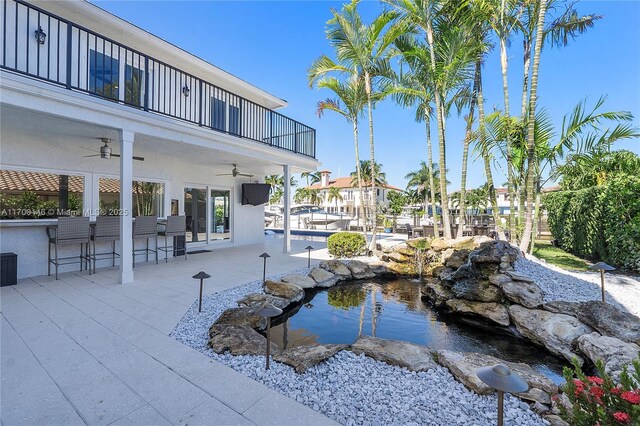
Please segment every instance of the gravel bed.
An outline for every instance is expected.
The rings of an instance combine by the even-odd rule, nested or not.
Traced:
[[[481,425],[496,424],[497,402],[495,396],[479,396],[468,390],[452,376],[446,368],[441,367],[425,372],[417,373],[376,361],[363,355],[359,356],[344,350],[322,364],[311,368],[303,374],[297,374],[291,367],[272,361],[270,371],[264,371],[265,358],[261,356],[234,356],[227,354],[217,354],[207,347],[208,328],[225,309],[237,306],[236,301],[246,294],[261,291],[261,281],[255,281],[244,285],[207,296],[203,300],[203,312],[198,314],[196,300],[171,334],[177,340],[269,387],[345,425],[381,425],[388,424],[419,425]],[[528,426],[549,424],[530,409],[529,405],[508,394],[505,399],[505,424]],[[306,268],[293,272],[308,273]],[[274,280],[280,276],[270,276]]]
[[[533,279],[543,292],[545,302],[556,301],[568,301],[579,302],[593,300],[601,300],[600,274],[596,272],[567,271],[531,256],[527,259],[521,258],[515,262],[515,271]],[[622,308],[635,315],[640,316],[640,281],[636,278],[624,275],[607,273],[605,279],[606,301]]]

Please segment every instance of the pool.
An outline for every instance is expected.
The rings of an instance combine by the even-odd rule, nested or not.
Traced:
[[[361,335],[406,341],[426,346],[433,350],[444,349],[489,354],[508,361],[524,362],[558,384],[563,383],[562,368],[568,365],[564,360],[523,339],[482,329],[458,322],[450,315],[440,313],[422,300],[420,283],[410,279],[395,279],[390,281],[378,280],[362,282],[343,283],[326,290],[309,293],[300,308],[287,313],[272,329],[272,339],[279,347],[284,349],[297,346],[318,343],[326,344],[333,343],[351,344]]]

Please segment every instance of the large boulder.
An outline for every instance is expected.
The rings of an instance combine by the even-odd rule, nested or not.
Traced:
[[[577,312],[579,311],[581,303],[579,302],[557,301],[552,301],[547,303],[543,304],[542,308],[548,311],[555,313],[559,313],[573,316],[577,318]]]
[[[224,353],[228,352],[234,355],[264,355],[266,351],[266,338],[251,328],[246,326],[225,324],[214,324],[209,330],[209,337],[208,346],[213,349],[216,353]],[[276,352],[277,346],[271,342],[271,350]]]
[[[255,314],[253,309],[247,308],[231,308],[224,311],[212,325],[231,325],[248,327],[253,329],[262,330],[266,329],[266,319]]]
[[[425,371],[435,368],[436,364],[434,360],[431,352],[427,347],[402,341],[390,340],[366,336],[361,336],[352,346],[352,351],[357,354],[365,354],[365,355],[388,364],[406,368],[412,371]]]
[[[303,289],[308,289],[316,287],[317,285],[316,281],[312,278],[308,276],[300,274],[291,274],[282,276],[281,281],[286,283],[295,285]]]
[[[491,238],[484,236],[467,236],[469,237],[464,237],[452,239],[438,238],[431,241],[431,248],[435,251],[443,251],[448,249],[461,250],[473,250],[485,243],[494,242]]]
[[[320,263],[320,267],[332,273],[338,277],[338,281],[347,280],[352,278],[351,270],[341,261],[336,259],[332,260],[324,261]]]
[[[454,294],[447,287],[443,285],[441,281],[437,279],[429,278],[431,279],[426,279],[421,288],[422,296],[427,298],[433,302],[434,306],[439,307],[443,306],[448,300],[454,298]]]
[[[347,266],[351,272],[353,279],[367,279],[374,278],[376,275],[369,267],[366,263],[356,260],[352,260],[346,263]]]
[[[469,258],[472,263],[493,263],[497,265],[503,262],[502,258],[510,260],[508,262],[515,262],[518,258],[520,254],[519,250],[508,243],[508,242],[496,240],[491,240],[481,244],[478,249],[471,252]]]
[[[534,282],[516,281],[511,281],[501,283],[500,287],[507,298],[511,301],[529,308],[536,308],[544,303],[544,296],[542,291]]]
[[[314,267],[309,273],[309,277],[315,281],[318,287],[327,288],[331,287],[337,283],[338,277],[334,274],[324,269],[318,267]]]
[[[291,302],[287,299],[286,299],[262,293],[253,293],[243,297],[243,298],[237,301],[238,306],[241,308],[248,308],[253,311],[255,311],[263,307],[268,303],[271,303],[272,305],[281,309],[285,309]]]
[[[584,335],[579,337],[577,341],[580,349],[593,363],[600,359],[605,365],[605,371],[617,381],[618,381],[624,366],[629,364],[640,356],[640,347],[634,343],[628,343],[614,337],[603,336],[595,332],[593,333]]]
[[[593,331],[589,326],[584,324],[574,317],[568,315],[560,314],[538,309],[531,309],[525,308],[519,305],[511,305],[509,308],[509,314],[518,331],[524,336],[537,343],[545,347],[550,351],[565,358],[570,361],[576,357],[581,365],[584,361],[578,354],[573,351],[578,337]]]
[[[386,266],[388,271],[394,275],[405,276],[417,276],[417,271],[414,262],[402,263],[395,262],[391,261]]]
[[[594,328],[602,334],[615,337],[624,341],[633,343],[640,344],[640,318],[628,313],[613,305],[599,301],[589,301],[581,303],[577,313],[578,319]]]
[[[529,277],[521,275],[511,271],[505,271],[505,274],[509,276],[512,280],[517,281],[527,282],[530,283],[534,283],[534,280]]]
[[[502,292],[497,286],[493,285],[488,281],[477,277],[468,277],[455,280],[453,285],[450,287],[456,298],[474,301],[489,302],[497,302],[502,300]]]
[[[529,391],[514,395],[526,400],[546,404],[551,402],[550,396],[558,392],[558,387],[551,380],[534,370],[526,364],[509,362],[500,359],[489,355],[467,352],[460,352],[445,350],[437,351],[437,362],[450,370],[454,377],[470,389],[481,395],[493,393],[494,389],[490,387],[480,380],[476,374],[477,368],[498,364],[502,364],[507,366],[515,373],[522,377],[529,385]]]
[[[328,344],[326,345],[307,345],[290,348],[279,352],[274,355],[273,359],[277,361],[293,367],[297,373],[302,374],[309,368],[322,362],[331,357],[340,351],[348,348],[348,345],[334,344]]]
[[[292,303],[298,302],[303,299],[305,294],[303,289],[296,285],[282,282],[267,280],[264,285],[263,288],[265,292],[274,296],[283,298],[288,300]]]
[[[412,258],[411,257],[401,253],[397,252],[392,252],[387,254],[387,260],[399,263],[404,263],[411,262]]]
[[[492,302],[488,303],[482,302],[477,302],[458,299],[451,299],[446,302],[447,307],[452,311],[463,314],[469,314],[485,318],[496,324],[503,326],[509,326],[510,322],[509,315],[507,308],[500,304]]]
[[[448,254],[446,256],[443,254],[443,262],[446,266],[455,270],[467,263],[470,252],[470,250],[464,249],[459,250],[455,250],[451,249],[451,253],[448,253],[448,251],[443,252]]]

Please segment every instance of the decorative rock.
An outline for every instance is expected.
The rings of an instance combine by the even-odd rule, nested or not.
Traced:
[[[403,263],[410,262],[411,258],[403,254],[396,252],[392,252],[387,255],[388,259],[394,262]]]
[[[350,269],[342,262],[338,260],[327,260],[329,261],[324,261],[320,263],[320,267],[332,273],[337,276],[339,281],[344,280],[352,279],[352,275]]]
[[[548,415],[544,415],[543,418],[549,422],[550,426],[570,426],[570,424],[563,420],[560,416],[554,414],[550,414]]]
[[[228,325],[243,326],[258,330],[262,330],[266,329],[266,319],[262,317],[255,315],[253,310],[248,308],[231,308],[224,311],[218,318],[213,325]]]
[[[421,289],[423,297],[429,298],[436,307],[440,307],[444,305],[448,300],[453,298],[454,294],[446,287],[442,284],[440,280],[434,279],[427,279],[424,283]]]
[[[544,300],[544,296],[540,288],[534,282],[516,281],[509,281],[502,284],[500,287],[507,298],[512,301],[528,308],[535,308],[543,304]]]
[[[535,281],[528,277],[516,273],[514,272],[509,271],[505,272],[512,280],[525,282],[530,283],[535,283],[533,282]]]
[[[513,271],[513,267],[512,267],[511,263],[507,262],[501,262],[499,266],[499,269],[502,271]]]
[[[309,273],[309,277],[310,277],[316,282],[318,287],[326,288],[331,287],[337,283],[338,277],[332,273],[324,269],[318,267],[314,267]]]
[[[446,350],[437,351],[437,359],[440,364],[449,369],[452,374],[461,382],[470,389],[481,395],[493,393],[493,389],[479,379],[476,373],[478,368],[489,365],[502,364],[506,365],[515,373],[521,376],[529,385],[529,391],[515,395],[523,399],[548,405],[551,401],[550,395],[554,394],[558,392],[558,387],[549,379],[525,364],[505,361],[489,355],[467,352],[458,352]]]
[[[456,280],[451,289],[455,296],[458,298],[475,301],[490,302],[496,302],[501,300],[502,296],[501,290],[487,281],[470,278],[464,278]]]
[[[594,328],[602,334],[615,337],[624,341],[633,343],[640,344],[640,318],[621,310],[613,305],[599,301],[582,302],[577,312],[578,319]]]
[[[577,341],[580,349],[594,364],[598,360],[602,360],[605,365],[605,371],[617,381],[618,381],[624,366],[631,363],[633,360],[637,359],[640,354],[640,346],[633,343],[628,343],[614,337],[603,336],[596,332],[584,335],[579,337]]]
[[[366,263],[359,261],[355,260],[351,260],[346,264],[350,271],[354,279],[369,279],[375,277],[375,273],[373,273]]]
[[[414,263],[405,263],[389,262],[387,265],[387,269],[392,273],[396,275],[405,276],[413,276],[418,275]]]
[[[365,355],[388,364],[406,368],[412,371],[425,371],[436,368],[436,364],[432,357],[432,353],[427,347],[402,341],[389,340],[366,336],[361,336],[352,346],[352,351],[357,354],[365,353]]]
[[[348,348],[348,345],[332,344],[326,345],[309,345],[290,348],[279,352],[274,355],[274,360],[292,366],[298,374],[302,374],[309,368],[322,362],[331,357],[340,351]]]
[[[509,258],[509,262],[513,262],[517,260],[519,256],[519,250],[504,241],[500,241],[490,240],[490,241],[482,243],[479,248],[473,251],[470,255],[471,262],[476,263],[490,263],[501,264],[503,256],[507,256]]]
[[[265,292],[274,296],[284,298],[289,300],[293,303],[303,300],[305,294],[303,289],[295,285],[282,282],[267,280],[263,287]]]
[[[222,353],[229,352],[233,355],[263,355],[266,350],[266,338],[251,328],[244,326],[226,324],[214,325],[209,329],[210,338],[207,345],[217,353]],[[271,348],[273,351],[277,350],[277,346],[271,342]]]
[[[269,303],[281,309],[285,309],[290,303],[288,299],[273,296],[262,293],[252,293],[244,297],[237,302],[238,306],[242,308],[243,307],[251,309],[253,311],[259,309]]]
[[[458,269],[463,265],[467,263],[470,251],[466,249],[462,249],[457,251],[453,251],[450,255],[448,255],[445,260],[444,255],[443,257],[444,264],[449,267],[453,269]]]
[[[289,274],[291,275],[286,275],[281,278],[283,282],[295,285],[303,289],[315,288],[317,284],[315,280],[307,276],[299,274]]]
[[[518,331],[524,336],[537,343],[544,346],[552,352],[565,358],[570,361],[575,356],[582,366],[583,359],[572,350],[578,337],[593,331],[590,327],[584,324],[574,317],[562,314],[552,313],[544,310],[534,309],[528,309],[518,305],[513,305],[509,307],[509,314]]]
[[[470,301],[458,299],[451,299],[446,302],[446,305],[454,312],[477,315],[490,320],[491,321],[502,326],[509,326],[510,322],[509,315],[507,308],[497,303],[487,303]]]
[[[511,278],[508,275],[500,273],[501,274],[493,274],[489,276],[489,279],[490,283],[500,287],[501,286],[506,283],[511,282]]]
[[[542,308],[546,310],[551,312],[564,314],[573,316],[577,318],[577,313],[580,308],[580,302],[555,301],[547,303],[543,304]]]

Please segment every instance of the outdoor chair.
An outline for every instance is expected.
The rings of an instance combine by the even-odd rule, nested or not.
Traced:
[[[423,233],[422,229],[418,228],[414,229],[409,223],[405,224],[405,227],[407,231],[408,238],[413,238],[420,237]]]
[[[181,239],[183,240],[182,246],[179,246],[179,239],[174,237],[186,237],[186,226],[187,220],[186,216],[168,216],[166,224],[163,230],[158,231],[158,236],[164,237],[164,248],[160,247],[157,249],[165,252],[165,262],[168,263],[168,253],[169,249],[174,250],[174,256],[177,257],[180,249],[184,252],[185,261],[187,259],[186,238]],[[168,245],[168,238],[174,238],[171,246]]]
[[[115,266],[115,258],[120,256],[116,251],[116,243],[120,238],[120,216],[97,216],[95,226],[91,235],[92,249],[90,256],[93,263],[93,271],[95,274],[96,266],[96,262],[100,255],[104,260],[111,256],[112,262],[112,267]],[[97,253],[96,248],[96,243],[100,243],[103,242],[111,242],[111,252]]]
[[[133,267],[135,267],[136,254],[145,252],[147,262],[149,259],[149,253],[155,253],[155,261],[158,265],[158,257],[157,252],[158,248],[157,217],[155,216],[139,216],[135,218],[133,226]],[[135,249],[135,239],[146,239],[146,248],[140,249]],[[149,239],[155,239],[155,251],[149,248]]]
[[[51,276],[51,264],[55,264],[55,278],[58,279],[58,269],[59,265],[80,263],[80,271],[83,271],[83,265],[89,262],[90,249],[89,245],[90,241],[90,232],[89,217],[59,217],[57,227],[47,227],[46,231],[48,238],[48,275]],[[72,256],[61,258],[58,255],[58,247],[64,245],[74,245],[80,243],[80,252],[79,256]],[[53,244],[54,250],[54,258],[51,257],[51,248]],[[89,264],[87,268],[91,274],[90,265]]]
[[[435,238],[435,233],[434,226],[432,225],[425,225],[422,227],[423,231],[423,236],[426,237]]]

